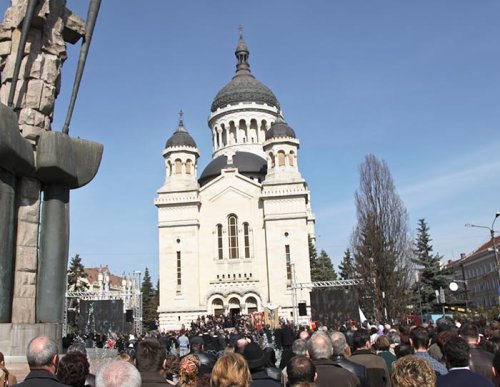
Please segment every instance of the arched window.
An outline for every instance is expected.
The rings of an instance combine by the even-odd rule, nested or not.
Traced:
[[[186,174],[191,174],[192,161],[188,159],[186,162],[185,166],[186,172]]]
[[[170,176],[171,176],[172,172],[172,166],[170,160],[168,160],[167,163],[167,175]]]
[[[278,166],[285,166],[285,153],[282,151],[278,151],[277,155],[278,157]]]
[[[231,214],[228,218],[228,225],[229,253],[229,258],[234,259],[239,258],[238,249],[238,233],[237,216],[233,214]]]
[[[289,154],[289,164],[290,166],[294,166],[295,164],[295,154],[292,150]]]
[[[176,159],[175,162],[175,174],[181,174],[182,172],[182,161],[180,159]]]
[[[217,226],[217,243],[218,255],[218,259],[221,260],[223,259],[223,245],[222,226],[223,225],[219,224]]]
[[[243,222],[244,234],[244,250],[245,258],[250,258],[250,242],[249,229],[249,225],[246,221],[244,224]]]

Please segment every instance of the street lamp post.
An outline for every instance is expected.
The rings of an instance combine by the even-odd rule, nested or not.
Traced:
[[[496,212],[495,216],[492,223],[491,227],[479,225],[472,224],[468,224],[464,225],[467,227],[482,228],[489,230],[492,244],[494,253],[496,269],[497,273],[497,295],[499,304],[500,306],[500,265],[497,248],[496,247],[494,226],[496,221],[499,216],[500,218],[500,212]]]

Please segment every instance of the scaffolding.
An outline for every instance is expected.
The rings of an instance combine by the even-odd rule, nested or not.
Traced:
[[[142,318],[143,311],[141,285],[141,271],[136,271],[130,276],[125,276],[122,280],[122,286],[120,290],[114,290],[109,288],[109,274],[99,272],[99,291],[67,291],[65,297],[63,318],[62,333],[63,337],[67,335],[68,331],[68,310],[72,299],[81,300],[123,300],[123,305],[124,313],[128,310],[133,310],[133,329],[136,334],[142,334]]]

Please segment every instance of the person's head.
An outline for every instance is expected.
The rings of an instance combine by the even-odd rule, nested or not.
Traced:
[[[136,367],[126,361],[118,360],[114,360],[102,366],[96,374],[95,387],[141,387],[142,382],[140,374]]]
[[[249,387],[251,382],[251,377],[249,368],[247,363],[243,356],[237,353],[230,353],[219,358],[215,364],[211,374],[210,385],[212,387]]]
[[[333,355],[337,356],[342,355],[344,355],[345,351],[344,353],[347,343],[345,335],[341,332],[334,331],[336,332],[331,333],[330,337],[332,342],[333,350]]]
[[[412,345],[416,350],[425,350],[428,348],[429,342],[429,336],[428,332],[424,327],[420,326],[415,328],[410,332],[410,342]]]
[[[395,346],[394,350],[395,354],[398,359],[403,357],[414,353],[413,347],[409,344],[400,344],[396,346]]]
[[[179,360],[177,356],[171,354],[167,354],[165,361],[165,372],[167,376],[178,375],[179,373]]]
[[[436,374],[428,361],[420,357],[412,355],[408,355],[396,360],[392,365],[392,370],[391,379],[393,387],[434,387],[436,384]]]
[[[153,338],[148,338],[138,342],[137,346],[136,355],[136,366],[140,372],[150,371],[159,371],[162,369],[165,358],[166,353],[164,348],[158,340]]]
[[[84,387],[86,378],[89,373],[89,363],[86,357],[81,353],[77,352],[73,352],[65,355],[59,362],[57,373],[57,377],[61,383],[75,387]]]
[[[401,340],[400,335],[397,331],[393,330],[390,330],[386,335],[391,345],[396,345],[400,344]]]
[[[316,368],[312,361],[306,356],[299,355],[291,358],[288,362],[286,367],[287,373],[287,386],[295,385],[301,382],[314,382],[316,378]]]
[[[378,350],[382,351],[389,350],[390,346],[390,345],[389,341],[387,337],[383,335],[379,336],[378,336],[375,342],[375,346]]]
[[[309,332],[305,329],[303,330],[301,330],[299,334],[299,339],[308,340],[310,336]]]
[[[179,386],[195,386],[198,380],[198,373],[201,363],[199,357],[195,354],[188,354],[181,359],[179,365]]]
[[[328,359],[332,356],[333,352],[332,344],[330,339],[328,335],[323,332],[318,332],[314,333],[308,341],[308,352],[310,357],[315,360],[320,359]]]
[[[292,345],[292,350],[293,354],[298,355],[307,355],[307,341],[299,338],[294,341]]]
[[[467,367],[469,364],[470,353],[470,349],[468,344],[462,337],[457,336],[449,339],[444,345],[444,357],[448,368],[457,367]]]
[[[5,364],[5,360],[4,356],[2,352],[0,352],[0,365],[4,366]]]
[[[436,329],[437,333],[448,330],[452,329],[456,326],[455,325],[453,321],[450,317],[446,316],[443,316],[436,321]]]
[[[371,347],[370,340],[370,333],[368,330],[364,329],[359,329],[353,333],[353,346],[355,350],[360,349],[368,349]]]
[[[243,356],[247,362],[249,368],[252,372],[264,368],[267,364],[267,360],[265,355],[263,351],[257,343],[253,342],[246,345],[243,352]]]
[[[195,336],[190,339],[190,347],[192,352],[199,352],[204,350],[204,341],[203,337],[199,336]]]
[[[87,356],[87,351],[85,345],[82,343],[72,343],[68,348],[66,352],[66,354],[75,353],[80,353],[84,355],[85,356]]]
[[[476,325],[475,325],[471,323],[466,323],[462,325],[461,326],[458,332],[460,337],[464,338],[468,343],[470,345],[475,345],[479,343],[479,331]]]
[[[27,361],[30,369],[38,369],[43,368],[54,374],[56,372],[58,361],[58,347],[54,340],[46,336],[39,336],[31,340],[28,346],[27,353]]]

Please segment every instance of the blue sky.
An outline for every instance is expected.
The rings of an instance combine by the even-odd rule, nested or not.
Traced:
[[[235,69],[234,49],[238,39],[238,25],[243,24],[253,74],[275,92],[287,121],[301,141],[298,164],[309,185],[317,223],[318,249],[325,249],[336,265],[341,259],[355,224],[354,194],[359,182],[358,167],[369,152],[388,162],[397,190],[410,214],[410,227],[415,230],[419,218],[427,219],[435,251],[443,255],[445,261],[474,250],[489,237],[487,230],[466,228],[465,223],[490,225],[496,211],[500,211],[500,54],[498,17],[500,9],[499,1],[369,1],[205,1],[151,1],[109,0],[103,1],[69,134],[104,144],[104,157],[97,177],[88,186],[72,192],[70,257],[79,252],[86,266],[107,265],[116,274],[149,268],[155,278],[158,271],[157,215],[153,200],[164,179],[163,146],[177,125],[179,109],[185,111],[184,122],[201,151],[200,173],[211,158],[211,141],[207,120],[214,95],[231,79]],[[69,58],[63,69],[63,88],[57,102],[53,130],[60,131],[64,120],[80,44],[69,48]],[[73,0],[67,6],[85,18],[87,1]],[[1,0],[3,10],[9,3]]]

